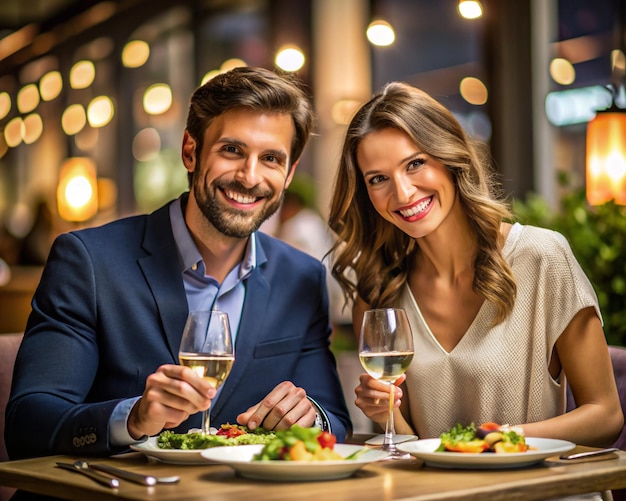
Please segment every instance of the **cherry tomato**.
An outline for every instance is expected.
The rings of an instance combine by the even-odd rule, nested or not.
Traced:
[[[336,437],[331,433],[327,431],[323,431],[317,438],[318,442],[322,448],[326,448],[333,449],[336,442]]]
[[[480,425],[476,430],[476,434],[478,438],[484,439],[489,433],[500,430],[500,424],[493,422],[485,422]]]
[[[217,430],[217,435],[224,436],[228,438],[233,438],[247,433],[246,430],[236,425],[222,425],[218,431]]]

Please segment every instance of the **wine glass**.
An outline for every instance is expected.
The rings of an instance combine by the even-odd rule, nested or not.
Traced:
[[[208,379],[216,389],[222,384],[229,374],[234,362],[234,348],[231,335],[228,314],[217,310],[190,311],[185,325],[179,350],[179,364],[189,367],[202,377]],[[210,435],[210,420],[209,409],[202,412],[202,422],[201,433]]]
[[[384,435],[382,449],[389,453],[387,459],[398,459],[406,456],[398,451],[394,443],[394,437],[395,433],[393,416],[394,398],[394,382],[406,371],[414,356],[413,339],[411,330],[405,310],[396,308],[379,308],[365,311],[361,328],[359,340],[359,358],[363,367],[370,376],[389,385],[389,412]]]

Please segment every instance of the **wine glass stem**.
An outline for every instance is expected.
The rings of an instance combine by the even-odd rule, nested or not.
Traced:
[[[388,419],[387,419],[383,444],[383,450],[391,452],[396,452],[396,448],[394,442],[394,417],[393,413],[394,403],[394,384],[390,384],[389,407]]]
[[[202,434],[205,435],[209,435],[210,433],[210,416],[208,408],[207,410],[203,411],[202,416]]]

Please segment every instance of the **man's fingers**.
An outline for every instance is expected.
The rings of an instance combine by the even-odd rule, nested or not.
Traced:
[[[306,398],[306,393],[304,389],[297,387],[287,380],[278,385],[255,407],[249,409],[245,413],[238,415],[238,423],[247,425],[251,430],[262,425],[267,429],[273,429],[293,410],[304,400],[307,405],[296,411],[290,416],[286,418],[286,422],[293,418],[293,422],[298,421],[312,407]]]

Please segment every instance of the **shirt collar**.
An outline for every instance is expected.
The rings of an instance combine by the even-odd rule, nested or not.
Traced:
[[[204,275],[204,264],[201,256],[189,232],[189,230],[185,222],[181,200],[187,195],[183,194],[170,205],[169,213],[174,239],[178,248],[179,260],[181,267],[181,272],[192,271],[192,272],[201,271]],[[248,240],[243,260],[239,267],[239,279],[247,278],[258,264],[265,262],[266,258],[255,231]],[[259,251],[260,261],[257,261],[257,247]]]

